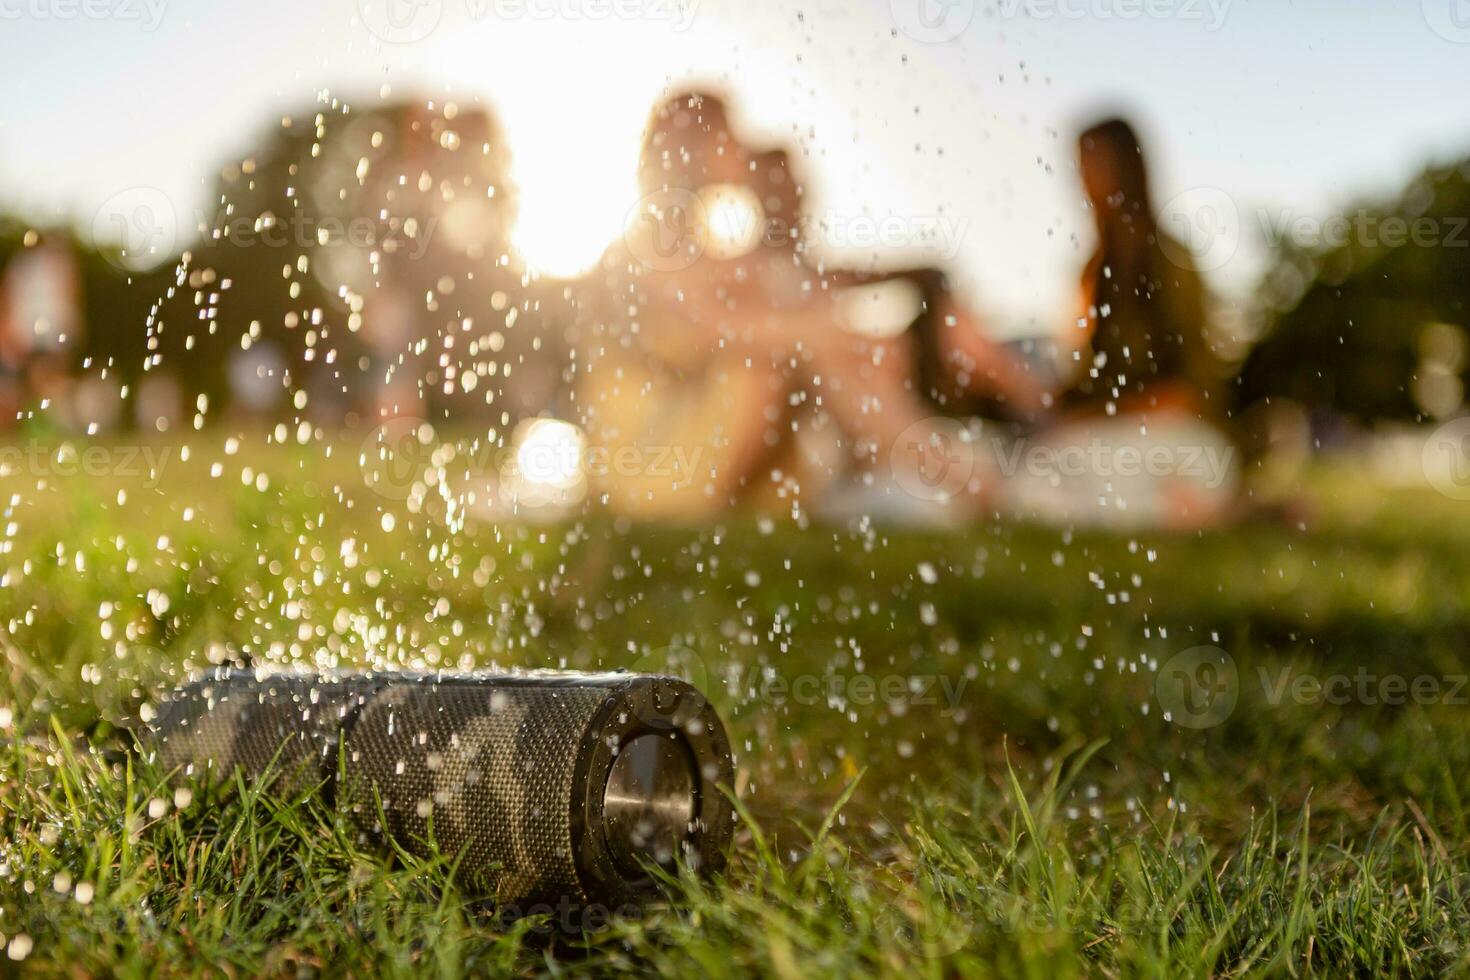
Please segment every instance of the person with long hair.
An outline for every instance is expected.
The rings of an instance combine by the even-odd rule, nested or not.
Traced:
[[[1145,155],[1132,125],[1120,118],[1111,118],[1085,129],[1078,141],[1080,179],[1094,219],[1097,244],[1081,275],[1080,307],[1060,344],[1074,371],[1060,395],[1056,415],[1028,441],[1025,452],[1043,449],[1049,458],[1083,447],[1090,462],[1083,472],[1040,479],[1024,473],[1006,487],[1011,510],[1052,520],[1193,527],[1218,521],[1235,508],[1236,452],[1224,401],[1225,370],[1210,341],[1206,291],[1187,249],[1160,228],[1151,198]],[[1149,458],[1148,467],[1131,460]]]
[[[1151,198],[1144,154],[1132,125],[1120,118],[1110,118],[1087,129],[1079,138],[1079,165],[1082,182],[1094,219],[1098,243],[1082,274],[1079,350],[1085,348],[1091,356],[1064,399],[1067,406],[1100,409],[1111,403],[1121,410],[1172,407],[1214,419],[1223,413],[1219,390],[1225,374],[1208,341],[1204,286],[1183,245],[1172,240],[1158,224]]]

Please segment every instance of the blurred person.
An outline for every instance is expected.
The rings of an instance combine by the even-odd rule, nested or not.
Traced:
[[[0,381],[0,398],[6,418],[11,420],[28,405],[56,403],[63,416],[71,410],[66,400],[73,384],[73,353],[79,345],[83,328],[80,279],[71,246],[48,238],[33,241],[10,261],[0,282],[0,361],[6,366]]]
[[[0,430],[14,428],[17,424],[25,404],[24,381],[22,371],[24,363],[24,352],[8,328],[0,328]],[[0,307],[8,306],[9,297],[7,285],[0,280]]]
[[[1159,226],[1151,201],[1144,152],[1131,124],[1114,117],[1087,129],[1079,138],[1079,174],[1094,217],[1098,243],[1082,274],[1080,310],[1061,345],[1078,370],[1062,390],[1054,420],[1023,447],[1025,452],[1045,451],[1050,459],[1072,447],[1087,447],[1093,461],[1060,481],[1057,474],[1022,472],[1007,485],[1008,509],[1059,520],[1199,526],[1225,518],[1235,507],[1235,444],[1228,427],[1224,397],[1226,373],[1209,340],[1205,289],[1184,245],[1171,239]],[[1155,463],[1133,465],[1132,459],[1150,453]]]
[[[1086,350],[1092,360],[1066,391],[1065,404],[1076,409],[1103,410],[1111,403],[1121,411],[1176,409],[1212,419],[1223,413],[1220,397],[1225,374],[1207,338],[1205,289],[1184,245],[1170,238],[1158,225],[1149,194],[1147,170],[1140,142],[1130,124],[1116,117],[1089,128],[1079,138],[1079,164],[1083,186],[1094,216],[1098,245],[1083,271],[1075,350]]]
[[[814,268],[808,263],[800,222],[801,188],[784,149],[756,150],[735,136],[722,99],[690,92],[665,102],[651,118],[640,163],[641,202],[622,245],[609,252],[595,276],[603,303],[585,331],[578,398],[592,442],[632,462],[642,450],[685,449],[675,469],[633,466],[604,482],[609,503],[620,509],[686,516],[703,515],[757,495],[782,479],[801,425],[836,428],[847,462],[871,472],[892,461],[892,450],[905,438],[923,443],[942,434],[938,408],[920,389],[914,339],[901,331],[879,336],[851,329],[842,300],[849,287],[878,278]],[[1011,391],[1018,402],[1039,403],[1037,388],[986,342],[946,289],[930,297],[930,310],[948,326],[935,339],[936,357],[959,357],[975,371],[965,380],[971,389]],[[979,474],[956,491],[969,509],[985,506],[988,479]]]
[[[230,352],[226,370],[230,395],[229,406],[232,414],[241,419],[265,420],[285,402],[288,392],[282,381],[288,369],[288,362],[277,343],[267,340],[256,342],[245,348]]]
[[[771,449],[766,432],[781,415],[782,380],[766,358],[746,358],[720,335],[737,300],[736,279],[749,276],[746,262],[696,254],[703,246],[705,207],[697,192],[707,187],[723,187],[730,205],[735,182],[748,181],[757,155],[732,138],[721,99],[692,93],[669,101],[652,114],[639,162],[639,200],[622,241],[608,252],[581,289],[577,396],[582,422],[592,443],[619,464],[598,482],[608,504],[617,510],[675,517],[700,517],[724,508],[743,495],[756,465]],[[666,466],[653,465],[660,454]]]

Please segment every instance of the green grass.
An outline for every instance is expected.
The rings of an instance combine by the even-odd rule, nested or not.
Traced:
[[[1306,489],[1320,512],[1310,531],[1263,524],[1200,535],[1113,535],[1002,525],[931,534],[738,518],[707,528],[638,527],[603,517],[539,527],[446,515],[436,489],[421,505],[374,496],[357,472],[355,446],[260,449],[227,456],[207,433],[154,476],[73,477],[47,469],[0,477],[5,533],[0,592],[0,720],[8,720],[0,774],[0,934],[35,975],[659,972],[678,975],[782,975],[1358,974],[1470,972],[1470,707],[1449,696],[1470,641],[1470,524],[1463,504],[1322,470]],[[732,733],[743,819],[726,876],[668,882],[668,899],[569,935],[542,917],[511,921],[456,885],[448,863],[374,849],[312,797],[284,801],[237,784],[175,798],[175,785],[125,752],[121,727],[156,689],[221,658],[455,666],[658,667],[668,663],[700,675]],[[1228,650],[1238,670],[1237,707],[1220,725],[1197,731],[1167,721],[1154,684],[1170,656],[1206,643]],[[1436,703],[1299,702],[1271,694],[1284,677],[1357,673],[1439,681]]]

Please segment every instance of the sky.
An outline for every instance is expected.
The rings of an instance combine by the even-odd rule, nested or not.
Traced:
[[[285,114],[310,114],[323,96],[363,105],[391,96],[492,107],[505,126],[522,200],[516,240],[530,263],[566,274],[595,260],[636,202],[633,175],[640,132],[651,106],[672,84],[715,84],[734,95],[739,124],[757,139],[796,145],[824,255],[853,264],[943,263],[1000,334],[1053,330],[1072,315],[1078,274],[1092,241],[1073,162],[1076,132],[1102,115],[1122,111],[1136,121],[1149,151],[1156,202],[1198,249],[1219,292],[1245,297],[1263,269],[1265,227],[1390,196],[1427,163],[1470,157],[1470,0],[534,0],[0,0],[0,203],[42,224],[68,220],[87,230],[110,202],[146,187],[171,204],[182,230],[192,225],[222,164],[244,157]]]

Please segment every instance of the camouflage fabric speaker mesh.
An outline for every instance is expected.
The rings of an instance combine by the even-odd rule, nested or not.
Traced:
[[[689,856],[693,865],[717,869],[730,831],[728,805],[713,785],[730,780],[729,750],[718,719],[693,690],[677,681],[619,674],[474,676],[353,673],[301,676],[222,669],[186,685],[164,701],[146,739],[162,766],[205,780],[270,777],[276,790],[293,795],[321,787],[368,837],[388,837],[414,854],[440,853],[459,862],[457,870],[503,902],[596,901],[639,885],[615,869],[603,840],[601,788],[621,740],[653,723],[659,732],[682,731],[704,780],[697,836],[709,840]],[[661,699],[681,708],[677,724],[655,707]]]
[[[237,769],[252,778],[272,771],[280,793],[294,794],[318,787],[336,773],[338,741],[344,724],[384,681],[364,675],[345,675],[325,683],[321,678],[278,674],[258,678],[253,672],[220,670],[194,682],[164,701],[152,729],[152,742],[164,767],[209,779],[229,779]]]
[[[443,854],[461,856],[461,868],[480,876],[496,894],[527,899],[583,897],[575,862],[571,823],[574,770],[588,725],[609,693],[601,688],[436,686],[398,685],[382,690],[368,702],[346,736],[347,783],[339,797],[362,825],[375,825],[380,813],[395,841],[435,840]]]

